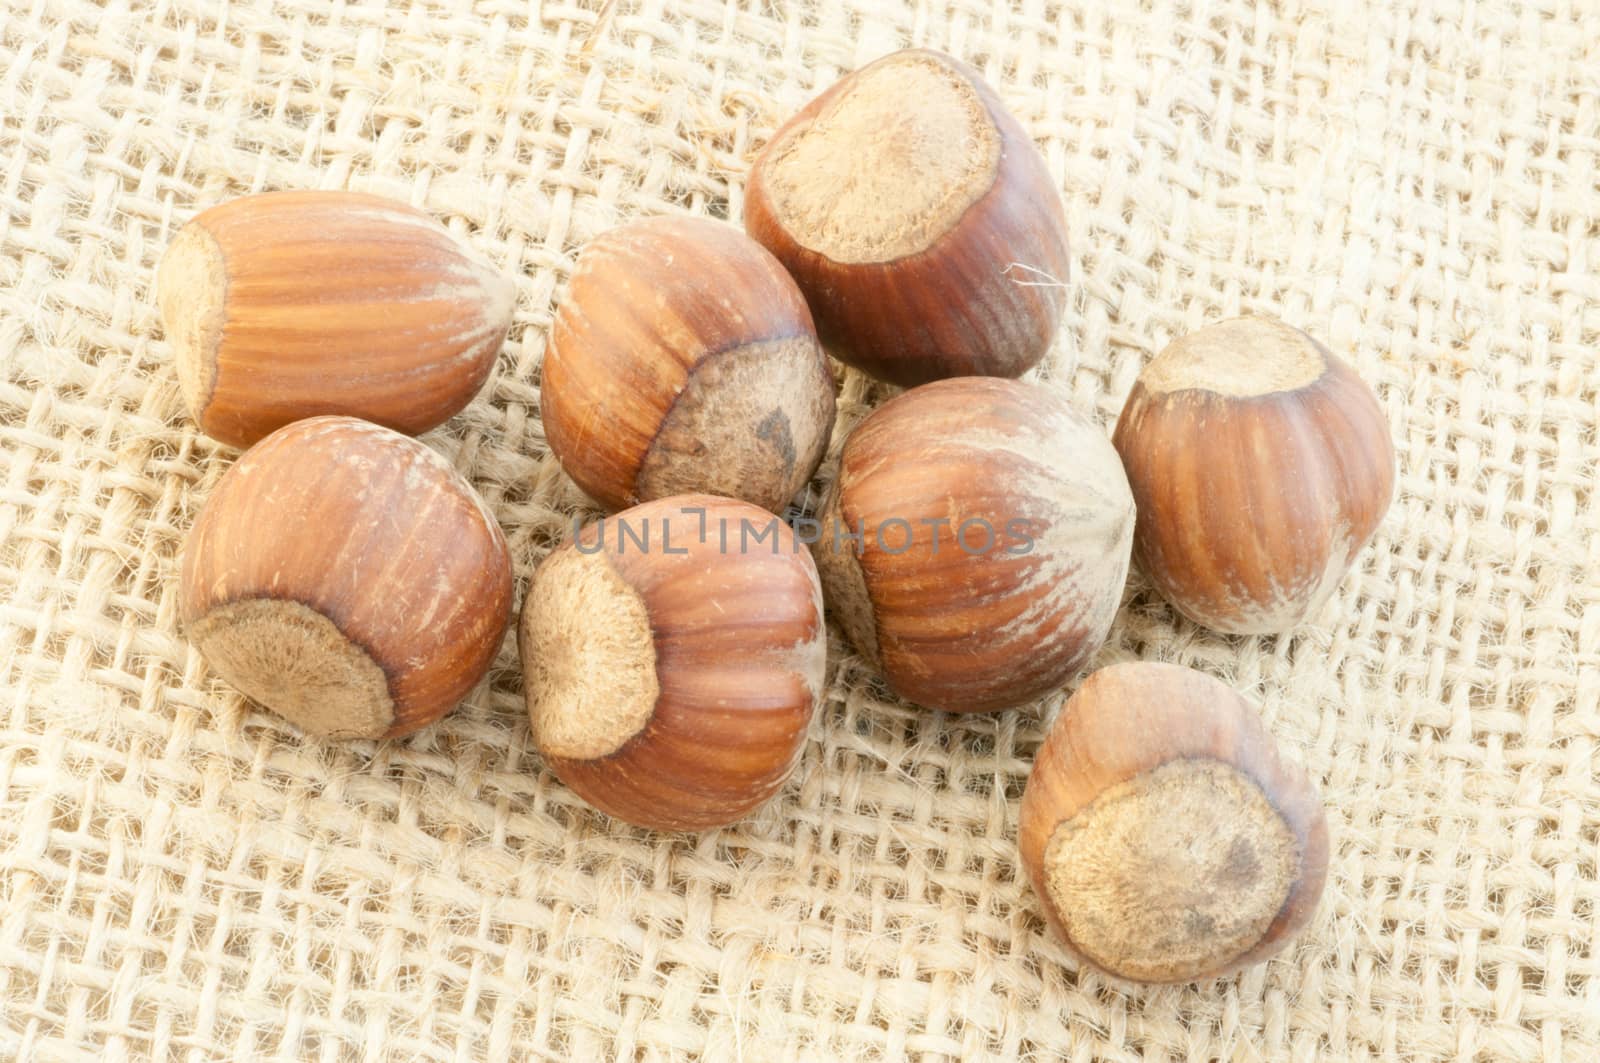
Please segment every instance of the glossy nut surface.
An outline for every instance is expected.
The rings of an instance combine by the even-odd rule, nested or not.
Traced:
[[[297,422],[269,436],[243,455],[221,479],[187,538],[181,562],[180,615],[187,636],[217,674],[243,693],[314,735],[375,738],[403,735],[432,722],[454,707],[483,677],[499,649],[511,613],[512,579],[505,537],[472,488],[445,460],[419,441],[354,418],[322,417]]]
[[[575,541],[555,550],[539,566],[527,593],[518,634],[526,698],[536,744],[554,772],[589,804],[635,825],[668,830],[698,830],[733,822],[762,805],[782,787],[796,765],[825,682],[826,638],[821,592],[811,557],[775,515],[734,499],[690,495],[652,501],[587,526]]]
[[[1118,607],[1127,574],[1134,521],[1133,503],[1119,460],[1100,429],[1073,411],[1063,395],[1029,383],[991,378],[962,378],[924,385],[888,401],[858,426],[843,447],[839,472],[824,507],[816,553],[832,615],[839,619],[857,650],[877,666],[897,695],[922,705],[954,712],[994,710],[1021,704],[1066,682],[1103,643]]]
[[[1395,456],[1386,419],[1374,393],[1351,368],[1303,332],[1268,317],[1226,320],[1173,342],[1146,367],[1130,395],[1113,436],[1139,509],[1134,555],[1153,584],[1182,614],[1214,630],[1239,634],[1285,632],[1314,614],[1335,590],[1358,552],[1370,541],[1389,506],[1394,492]]]
[[[803,289],[823,339],[840,359],[883,380],[906,386],[960,375],[1018,376],[1041,360],[1055,336],[1064,306],[1069,265],[1065,219],[1058,190],[1033,142],[972,67],[939,52],[911,50],[891,54],[838,81],[779,129],[752,167],[744,210],[746,230],[780,259]]]
[[[611,510],[680,493],[702,492],[741,499],[774,511],[781,511],[812,476],[826,448],[835,416],[834,382],[802,295],[774,257],[730,225],[702,218],[663,217],[632,223],[602,235],[584,248],[553,324],[542,370],[541,412],[548,443],[566,471],[583,490]]]
[[[1021,804],[1019,831],[1021,858],[1050,924],[1084,962],[1113,975],[1134,981],[1172,983],[1220,976],[1261,961],[1280,950],[1311,918],[1325,883],[1329,839],[1322,805],[1304,771],[1282,757],[1254,708],[1223,683],[1193,670],[1164,663],[1129,663],[1097,670],[1066,703],[1036,757]]]
[[[348,414],[413,435],[433,428],[463,408],[485,383],[510,323],[516,291],[510,280],[474,256],[447,230],[419,210],[382,197],[342,191],[270,192],[242,197],[205,210],[182,228],[162,258],[155,286],[165,334],[174,351],[185,403],[205,434],[243,448],[290,422],[317,415]]]

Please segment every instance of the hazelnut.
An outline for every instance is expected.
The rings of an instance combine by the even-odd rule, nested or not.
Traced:
[[[539,564],[526,596],[519,631],[526,699],[536,743],[554,773],[591,805],[635,825],[659,829],[694,830],[727,824],[757,808],[779,790],[796,765],[824,685],[826,640],[821,593],[812,559],[778,517],[743,502],[699,494],[653,501],[591,524]]]
[[[513,583],[505,539],[475,492],[447,462],[419,441],[350,417],[317,417],[283,427],[246,452],[219,482],[187,538],[181,564],[180,616],[187,635],[215,672],[246,695],[312,734],[336,737],[393,737],[416,731],[449,711],[477,684],[495,658],[509,620]]]
[[[812,476],[826,448],[834,417],[834,382],[802,295],[773,256],[731,226],[706,219],[664,216],[626,225],[598,237],[584,249],[554,320],[542,370],[541,414],[549,446],[581,489],[611,509],[682,493],[701,492],[738,498],[771,510],[781,510]]]
[[[1183,614],[1205,626],[1227,633],[1275,633],[1290,629],[1319,610],[1380,524],[1394,493],[1395,457],[1383,411],[1371,389],[1346,365],[1311,337],[1274,319],[1251,316],[1217,323],[1173,342],[1143,369],[1113,434],[1138,506],[1135,555],[1157,590]]]
[[[1183,982],[1224,975],[1272,956],[1308,923],[1323,889],[1328,855],[1327,827],[1321,803],[1303,771],[1283,758],[1253,708],[1223,683],[1188,668],[1160,663],[1129,663],[1095,671],[1066,703],[1036,757],[1020,807],[1020,856],[1052,927],[1085,963],[1118,977],[1141,982]]]
[[[1041,360],[1054,338],[1064,305],[1069,262],[1064,213],[1057,189],[1035,144],[973,68],[937,51],[909,50],[889,55],[840,80],[779,129],[751,168],[744,211],[746,230],[782,261],[805,293],[823,339],[841,360],[886,381],[907,386],[960,375],[1018,376]]]
[[[928,384],[897,396],[866,418],[846,440],[837,477],[824,507],[816,553],[831,612],[838,617],[857,650],[877,666],[897,695],[926,706],[955,712],[992,710],[1020,704],[1059,686],[1074,674],[1105,640],[1125,585],[1134,519],[1133,503],[1116,454],[1100,430],[1074,412],[1063,397],[1039,386],[993,378],[962,378]]]
[[[385,198],[349,192],[272,192],[243,197],[206,210],[182,228],[162,258],[156,282],[164,333],[173,346],[183,398],[203,432],[224,443],[245,448],[285,424],[319,414],[350,414],[412,435],[435,427],[463,408],[484,384],[510,324],[516,290],[510,281],[472,256],[447,230],[417,210]]]

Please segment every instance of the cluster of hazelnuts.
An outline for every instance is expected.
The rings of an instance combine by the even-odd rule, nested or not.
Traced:
[[[573,480],[608,511],[540,563],[525,594],[518,640],[533,735],[548,764],[583,799],[632,824],[688,831],[732,822],[773,796],[793,770],[825,688],[824,602],[857,651],[903,699],[951,713],[1022,705],[1070,682],[1107,638],[1132,558],[1179,612],[1220,632],[1282,632],[1315,613],[1376,529],[1393,491],[1394,457],[1376,397],[1346,365],[1304,333],[1260,316],[1224,322],[1176,340],[1143,369],[1111,440],[1051,388],[1016,380],[1046,354],[1063,309],[1068,257],[1063,209],[1039,152],[972,69],[939,53],[893,54],[836,83],[779,130],[751,171],[742,232],[710,219],[658,218],[621,226],[584,249],[547,339],[539,408],[549,446]],[[514,588],[506,542],[495,520],[452,467],[412,437],[458,412],[482,386],[510,323],[514,288],[424,215],[383,199],[343,192],[251,195],[204,212],[179,233],[159,270],[159,303],[187,404],[207,434],[248,450],[221,480],[192,529],[182,557],[181,623],[212,668],[241,691],[316,735],[379,737],[407,734],[447,713],[486,674],[509,624]],[[1328,843],[1321,804],[1303,772],[1282,758],[1252,707],[1219,681],[1174,665],[1133,662],[1094,672],[1069,699],[1038,754],[1020,810],[1021,855],[1050,922],[1083,960],[1129,980],[1184,981],[1223,973],[1271,954],[1309,918],[1324,882]],[[824,504],[803,524],[778,519],[816,474],[835,422],[835,379],[823,344],[844,363],[907,390],[877,408],[846,438]]]

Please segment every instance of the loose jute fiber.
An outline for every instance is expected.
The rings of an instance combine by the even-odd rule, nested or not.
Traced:
[[[0,1],[0,1055],[23,1059],[551,1059],[1592,1060],[1600,1058],[1600,579],[1595,477],[1600,333],[1600,8],[1587,0],[1357,4],[1321,0],[1017,0],[546,3],[540,0]],[[1180,620],[1136,575],[1100,665],[1134,657],[1185,662],[1241,688],[1326,795],[1334,840],[1328,892],[1306,934],[1271,964],[1213,984],[1141,990],[1079,970],[1050,939],[1015,859],[1016,806],[1032,756],[1066,692],[1019,711],[956,719],[897,704],[836,635],[826,702],[793,782],[752,821],[695,837],[639,832],[585,808],[532,752],[512,638],[488,681],[450,718],[410,739],[380,744],[309,741],[216,682],[175,626],[176,559],[185,530],[234,457],[189,422],[150,290],[156,260],[179,225],[203,207],[252,190],[350,187],[424,207],[519,280],[516,323],[484,394],[426,440],[476,484],[508,532],[520,588],[585,505],[546,449],[537,412],[543,337],[580,245],[624,218],[669,211],[739,218],[748,163],[782,119],[842,73],[905,43],[941,47],[976,63],[1039,142],[1065,197],[1075,255],[1067,323],[1042,378],[1109,425],[1142,363],[1176,335],[1237,312],[1276,313],[1346,355],[1379,390],[1399,453],[1399,497],[1373,545],[1317,620],[1282,638],[1221,638]],[[841,429],[887,393],[844,373]]]

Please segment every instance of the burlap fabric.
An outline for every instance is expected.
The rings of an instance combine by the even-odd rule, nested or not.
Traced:
[[[605,10],[537,0],[235,3],[0,0],[0,942],[0,1054],[16,1058],[332,1059],[1371,1059],[1592,1060],[1600,1057],[1600,779],[1600,596],[1594,487],[1600,300],[1600,12],[1590,0],[1423,0],[1408,9],[1326,2],[938,0],[912,8],[872,0],[627,2]],[[1137,578],[1101,663],[1136,657],[1184,661],[1238,685],[1325,791],[1335,837],[1329,892],[1307,934],[1271,965],[1214,984],[1145,991],[1079,971],[1049,939],[1014,857],[1016,807],[1032,755],[1062,697],[1022,711],[959,720],[897,705],[836,637],[829,694],[794,782],[751,822],[692,838],[650,835],[592,813],[556,781],[530,746],[511,639],[487,685],[447,721],[403,742],[310,742],[217,684],[175,628],[175,561],[185,530],[233,457],[188,422],[150,296],[154,263],[176,227],[203,206],[256,189],[353,187],[424,206],[521,279],[516,321],[489,388],[430,441],[480,487],[510,536],[520,585],[583,503],[544,446],[537,412],[542,339],[579,245],[626,217],[680,210],[738,218],[750,156],[784,117],[840,73],[905,42],[939,46],[976,62],[1038,139],[1064,193],[1076,251],[1068,324],[1045,378],[1109,424],[1142,363],[1176,333],[1243,310],[1277,313],[1346,352],[1381,392],[1400,455],[1400,495],[1376,542],[1318,621],[1280,639],[1223,639],[1181,621]],[[851,424],[881,394],[846,374],[840,422]]]

